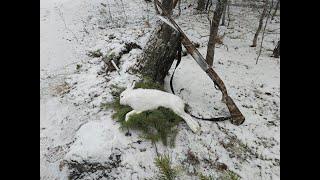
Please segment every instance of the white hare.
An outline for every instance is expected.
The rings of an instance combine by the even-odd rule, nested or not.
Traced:
[[[170,108],[172,110],[178,115],[183,118],[194,133],[200,132],[200,127],[197,121],[195,120],[188,114],[184,110],[185,104],[181,98],[175,95],[162,91],[154,89],[143,89],[139,88],[137,89],[133,89],[135,85],[135,81],[132,86],[128,86],[127,89],[120,94],[120,104],[124,105],[128,105],[134,109],[127,113],[125,120],[127,121],[131,115],[140,113],[147,110],[151,110],[156,109],[161,106],[166,108]]]

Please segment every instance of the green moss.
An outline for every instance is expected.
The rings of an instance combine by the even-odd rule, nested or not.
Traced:
[[[220,178],[223,180],[240,180],[241,178],[239,175],[234,172],[230,170],[225,170],[225,171],[222,177]]]
[[[160,139],[165,146],[169,145],[172,147],[174,146],[177,133],[178,133],[177,126],[182,120],[182,118],[175,114],[171,109],[160,107],[158,109],[145,111],[139,114],[133,114],[126,123],[125,118],[126,114],[133,109],[129,106],[125,106],[120,104],[120,95],[124,88],[120,88],[116,86],[111,86],[111,93],[114,98],[113,102],[101,104],[101,109],[107,109],[112,108],[114,111],[112,118],[118,121],[121,125],[121,129],[126,130],[128,129],[137,130],[141,132],[140,136],[153,142],[158,142]],[[136,83],[135,88],[155,89],[159,89],[160,87],[157,83],[153,83],[147,80]]]
[[[99,57],[103,56],[103,55],[100,49],[99,49],[95,51],[89,51],[87,55],[90,57],[94,58],[95,57]]]
[[[158,179],[161,180],[174,180],[177,176],[178,172],[177,168],[173,168],[171,164],[171,160],[169,156],[167,155],[165,155],[161,156],[161,155],[157,157],[156,156],[154,164],[158,167],[159,171]]]
[[[204,174],[200,173],[199,173],[198,177],[199,175],[199,180],[213,180],[215,179],[211,176],[205,176]]]
[[[150,78],[146,77],[143,77],[145,78],[141,81],[136,83],[135,88],[151,89],[156,89],[164,91],[164,90],[163,86],[156,82],[153,82]]]

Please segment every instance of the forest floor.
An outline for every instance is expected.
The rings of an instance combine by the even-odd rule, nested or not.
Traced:
[[[41,30],[40,35],[40,106],[40,179],[77,179],[152,179],[157,176],[158,170],[154,164],[155,149],[151,142],[140,137],[139,132],[131,131],[132,136],[127,136],[119,129],[120,125],[111,118],[112,110],[103,110],[100,104],[112,101],[111,85],[124,86],[139,78],[126,72],[132,67],[142,53],[142,49],[132,49],[121,57],[119,66],[120,72],[106,73],[104,63],[101,57],[87,56],[90,51],[100,50],[103,55],[117,53],[125,48],[125,43],[133,42],[144,48],[149,37],[158,20],[154,12],[153,3],[147,3],[143,0],[41,0],[40,19]],[[220,28],[219,34],[226,32],[223,43],[216,48],[214,68],[226,85],[228,92],[246,118],[244,125],[236,126],[227,121],[218,123],[199,121],[202,130],[200,134],[194,134],[184,122],[180,124],[174,148],[163,146],[161,142],[157,143],[158,153],[170,155],[173,166],[180,167],[179,179],[198,179],[200,174],[220,179],[226,175],[225,168],[239,175],[242,179],[255,180],[280,179],[280,59],[271,57],[272,51],[280,37],[280,19],[278,15],[268,26],[259,63],[255,64],[259,47],[250,47],[257,26],[259,15],[256,9],[234,6],[230,6],[230,18],[229,26]],[[216,90],[212,82],[191,57],[189,54],[183,57],[180,65],[176,71],[173,83],[175,89],[183,100],[190,105],[192,114],[208,117],[228,115],[228,109],[221,101],[221,92]],[[188,1],[181,4],[182,15],[173,17],[191,40],[200,44],[199,50],[205,58],[209,32],[209,24],[206,14],[196,14],[194,5]],[[170,92],[168,75],[165,82],[166,91]]]

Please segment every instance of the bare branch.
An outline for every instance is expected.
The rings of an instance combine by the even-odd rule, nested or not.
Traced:
[[[269,18],[271,14],[271,11],[273,7],[273,0],[272,0],[269,12],[268,12],[265,24],[263,31],[262,38],[261,42],[258,56],[256,60],[256,65],[258,63],[259,57],[260,57],[263,43],[265,32],[268,22]]]

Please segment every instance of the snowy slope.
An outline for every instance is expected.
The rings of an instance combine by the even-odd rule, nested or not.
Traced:
[[[101,58],[92,58],[87,56],[88,51],[100,49],[103,54],[120,51],[126,42],[135,42],[143,47],[155,23],[153,3],[146,4],[144,0],[76,0],[41,0],[40,19],[41,30],[40,37],[40,86],[40,161],[41,179],[66,179],[71,171],[65,163],[72,161],[78,163],[87,162],[99,170],[82,173],[84,179],[118,179],[139,179],[155,177],[157,170],[152,162],[156,156],[154,146],[148,141],[139,138],[139,133],[133,131],[131,136],[126,136],[119,128],[119,124],[111,119],[111,111],[100,110],[100,103],[111,101],[110,85],[125,86],[138,78],[125,72],[134,64],[142,51],[135,48],[120,58],[120,76],[115,72],[108,74],[103,73],[104,64]],[[258,65],[255,64],[258,48],[249,48],[258,20],[258,14],[248,9],[231,6],[231,18],[230,27],[220,29],[227,32],[224,42],[225,46],[218,47],[216,51],[214,67],[225,83],[231,96],[247,119],[242,126],[235,126],[228,122],[214,123],[201,121],[202,131],[200,135],[193,134],[183,122],[180,126],[175,148],[164,147],[161,143],[157,144],[159,152],[170,154],[174,164],[186,170],[181,175],[181,179],[198,179],[194,172],[201,172],[206,175],[220,176],[221,172],[213,166],[218,162],[225,164],[244,179],[280,179],[280,67],[279,60],[269,57],[279,37],[278,33],[267,33],[264,46]],[[227,115],[228,111],[224,104],[220,102],[221,94],[214,86],[212,82],[193,60],[191,56],[185,56],[175,74],[174,86],[180,97],[190,105],[193,113],[208,117],[212,116]],[[194,15],[193,7],[187,8],[188,4],[182,2],[182,15],[175,20],[192,40],[201,44],[200,51],[205,56],[209,30],[206,15]],[[187,160],[187,153],[190,149],[199,158],[200,164],[192,165]],[[276,18],[267,28],[279,32],[280,24]],[[151,28],[145,25],[146,18],[150,19]],[[166,87],[169,92],[169,75],[166,80]]]

